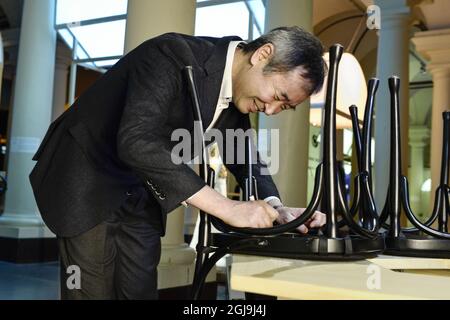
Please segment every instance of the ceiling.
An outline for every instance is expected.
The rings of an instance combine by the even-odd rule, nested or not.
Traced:
[[[378,36],[376,31],[372,30],[365,31],[365,15],[367,6],[373,4],[377,0],[313,0],[313,16],[314,32],[319,35],[326,48],[337,41],[346,47],[348,51],[352,51],[359,60],[373,60],[374,52],[376,48]],[[446,28],[450,28],[450,0],[403,0],[413,6],[411,22],[413,22],[423,30],[431,29]],[[14,52],[8,53],[7,47],[17,47],[18,41],[19,31],[24,0],[0,0],[0,28],[5,49],[5,61],[9,53],[12,60],[16,54]],[[415,28],[411,28],[411,35],[419,29]],[[354,30],[352,33],[347,30]]]
[[[450,0],[427,0],[425,1],[421,1],[417,8],[417,14],[418,18],[422,21],[429,30],[439,29],[450,28]]]
[[[362,1],[358,0],[338,0],[340,1],[332,0],[313,0],[313,25],[315,26],[335,15],[339,15],[346,12],[353,11],[359,12],[364,15],[368,4]]]
[[[427,30],[450,28],[450,0],[404,0],[405,4],[409,4],[412,8],[412,21],[421,21]],[[314,26],[316,26],[330,17],[351,11],[359,11],[364,14],[368,5],[376,4],[376,0],[341,0],[337,1],[333,0],[313,0],[313,20]]]

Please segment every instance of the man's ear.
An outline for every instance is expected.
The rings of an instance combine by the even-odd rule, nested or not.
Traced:
[[[252,57],[251,55],[250,62],[252,66],[253,66],[259,63],[267,63],[273,55],[274,53],[274,45],[270,43],[268,43],[263,45],[253,52]]]

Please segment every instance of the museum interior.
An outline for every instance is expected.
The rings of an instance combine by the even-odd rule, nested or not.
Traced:
[[[304,236],[293,231],[305,220],[288,228],[280,225],[259,232],[242,228],[232,228],[191,206],[180,206],[168,215],[165,235],[161,240],[161,256],[158,268],[159,299],[203,299],[219,300],[260,299],[450,299],[449,167],[450,141],[450,0],[116,0],[0,0],[0,147],[0,300],[60,300],[60,267],[56,235],[43,222],[28,177],[36,162],[32,159],[51,123],[72,106],[79,96],[113,67],[125,55],[146,40],[168,32],[211,37],[237,36],[248,42],[277,27],[299,26],[315,35],[323,44],[328,71],[323,88],[293,110],[270,116],[262,112],[251,113],[250,118],[258,151],[269,166],[284,206],[306,209],[305,216],[319,209],[327,215],[327,225]],[[252,200],[252,173],[249,169],[248,190],[239,184],[223,163],[216,144],[206,148],[216,191],[233,200]],[[200,166],[193,170],[208,170]]]

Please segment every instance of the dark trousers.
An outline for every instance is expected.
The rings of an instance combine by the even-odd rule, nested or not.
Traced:
[[[127,200],[110,218],[91,229],[75,237],[67,238],[58,237],[61,266],[61,299],[157,299],[157,266],[160,260],[161,248],[160,238],[162,233],[160,218],[151,216],[149,208],[147,192],[142,188],[138,188],[131,193]]]

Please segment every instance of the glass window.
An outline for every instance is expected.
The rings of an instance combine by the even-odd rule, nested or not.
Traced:
[[[67,29],[61,29],[60,31],[59,29],[59,34],[66,44],[70,49],[73,49],[73,37]]]
[[[197,8],[196,14],[195,35],[200,36],[208,36],[219,37],[231,35],[236,35],[245,40],[248,39],[249,33],[249,12],[247,7],[243,1],[239,2],[207,6]]]
[[[78,42],[76,53],[76,59],[90,59],[90,57],[87,52],[85,48],[79,43]]]
[[[78,44],[75,57],[79,60],[88,59],[92,59],[123,55],[126,21],[126,19],[109,18],[113,16],[126,15],[127,11],[128,0],[57,0],[56,17],[55,22],[58,27],[58,33],[68,46],[73,50],[73,37],[77,40]],[[98,64],[90,64],[91,67],[100,66],[108,66],[110,62],[113,64],[118,60],[105,60]],[[84,20],[103,19],[99,23],[82,25]]]
[[[56,19],[56,24],[60,24],[74,22],[118,15],[127,14],[127,8],[128,0],[57,0]]]
[[[260,35],[261,37],[261,34],[258,29],[256,25],[257,24],[253,24],[253,39],[255,39],[259,37]]]
[[[258,31],[255,35],[255,30],[253,31],[254,35],[254,38],[256,38],[264,31],[265,17],[265,7],[262,1],[263,0],[247,0],[247,3],[250,9],[253,14],[255,26]]]
[[[97,58],[122,55],[124,50],[124,42],[126,22],[125,20],[120,20],[109,22],[96,24],[76,27],[70,29],[76,38],[80,45],[88,54],[90,58]],[[87,57],[82,57],[78,49],[76,54],[81,58],[85,58]]]
[[[113,60],[104,60],[96,61],[95,64],[97,67],[105,67],[112,66],[119,61],[117,60],[119,59],[115,59]]]

